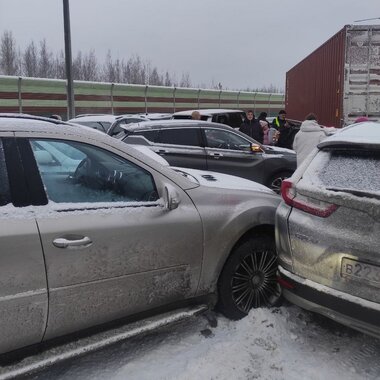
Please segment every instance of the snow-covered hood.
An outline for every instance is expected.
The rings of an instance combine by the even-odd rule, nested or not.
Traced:
[[[244,190],[258,191],[272,194],[276,194],[272,190],[267,187],[263,185],[250,180],[238,177],[217,172],[186,168],[178,167],[169,167],[183,175],[190,180],[194,182],[194,178],[202,186],[227,189]]]

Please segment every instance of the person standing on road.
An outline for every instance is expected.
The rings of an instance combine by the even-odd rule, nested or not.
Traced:
[[[284,127],[288,123],[286,119],[286,111],[284,110],[280,110],[278,114],[278,116],[273,119],[272,125],[275,129],[279,130]]]
[[[270,127],[268,121],[264,120],[259,120],[259,122],[262,128],[263,132],[263,144],[266,145],[272,145],[273,143],[273,133],[271,133],[271,129],[274,129]]]
[[[251,137],[258,142],[262,144],[263,142],[263,134],[264,136],[263,130],[260,124],[257,120],[255,120],[254,114],[252,110],[248,110],[246,113],[246,118],[244,122],[240,125],[239,131]]]
[[[295,133],[295,130],[291,126],[286,119],[286,110],[280,110],[278,116],[272,121],[272,126],[277,129],[278,133],[276,135],[277,141],[276,145],[283,148],[292,149],[293,142]]]
[[[303,161],[318,144],[327,137],[327,135],[323,128],[318,124],[315,114],[311,113],[306,116],[305,122],[304,120],[301,125],[300,130],[296,135],[294,139],[293,149],[296,151],[297,157],[297,166],[300,166]]]

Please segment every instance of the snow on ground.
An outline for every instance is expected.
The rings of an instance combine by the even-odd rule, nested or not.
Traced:
[[[34,375],[31,379],[111,379],[115,380],[130,379],[177,379],[181,380],[200,379],[343,379],[380,379],[380,340],[362,334],[317,315],[302,310],[295,306],[284,306],[280,308],[252,310],[247,317],[239,321],[230,321],[218,315],[218,326],[214,328],[210,327],[206,319],[200,316],[184,323],[171,326],[146,336],[135,338],[100,351],[56,366]]]

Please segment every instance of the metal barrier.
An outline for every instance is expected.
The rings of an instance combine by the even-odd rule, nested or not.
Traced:
[[[213,108],[236,109],[253,109],[256,114],[263,111],[267,112],[268,116],[277,115],[278,111],[284,108],[284,94],[255,92],[220,90],[193,88],[170,87],[97,82],[74,81],[74,96],[75,114],[94,113],[110,113],[115,114],[164,112],[169,113],[189,109]],[[7,112],[26,113],[47,116],[53,114],[59,114],[65,119],[68,114],[68,108],[66,86],[66,80],[6,76],[0,76],[0,112]]]

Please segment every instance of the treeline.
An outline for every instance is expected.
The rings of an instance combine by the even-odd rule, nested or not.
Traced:
[[[192,87],[192,82],[189,73],[182,73],[178,78],[175,73],[161,72],[149,60],[144,60],[136,54],[127,60],[121,59],[113,59],[109,50],[104,62],[99,62],[93,49],[86,53],[80,51],[73,57],[72,68],[72,75],[74,80],[93,81],[101,81],[114,83],[145,84],[163,86]],[[31,77],[66,79],[65,56],[63,50],[55,54],[48,46],[45,39],[37,43],[31,41],[23,51],[18,47],[11,31],[5,31],[1,37],[0,46],[0,74],[9,75]],[[248,89],[249,91],[274,92],[279,92],[279,89],[272,85],[267,88]],[[216,85],[214,79],[210,85],[204,84],[195,87],[222,89],[223,87],[219,81]]]

